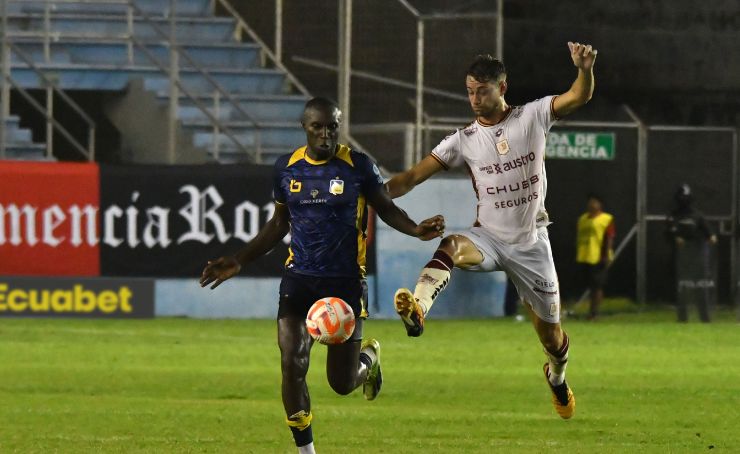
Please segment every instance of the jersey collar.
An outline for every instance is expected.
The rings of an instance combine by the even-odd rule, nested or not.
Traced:
[[[303,160],[312,165],[323,165],[330,161],[332,158],[325,160],[314,160],[307,155],[307,146],[303,146],[294,151],[288,161],[288,167],[302,160]],[[339,149],[334,157],[339,159],[354,167],[350,151],[352,150],[346,145],[342,144],[338,144]]]

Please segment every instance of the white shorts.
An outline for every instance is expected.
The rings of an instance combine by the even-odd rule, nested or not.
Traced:
[[[519,296],[529,304],[541,320],[551,323],[560,323],[560,307],[559,284],[552,255],[548,234],[546,227],[539,228],[537,232],[537,241],[531,245],[507,244],[497,239],[488,231],[481,227],[473,227],[466,231],[453,233],[467,238],[473,242],[484,258],[480,264],[460,269],[479,272],[504,271],[514,284],[517,289]]]

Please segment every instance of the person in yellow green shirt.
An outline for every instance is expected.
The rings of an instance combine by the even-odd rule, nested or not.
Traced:
[[[594,194],[589,194],[587,199],[586,212],[579,217],[577,225],[577,243],[576,260],[580,268],[583,280],[587,283],[590,291],[590,312],[589,319],[595,319],[598,315],[600,306],[603,299],[603,289],[607,279],[607,271],[613,259],[613,243],[616,232],[612,215],[603,211],[601,198]]]

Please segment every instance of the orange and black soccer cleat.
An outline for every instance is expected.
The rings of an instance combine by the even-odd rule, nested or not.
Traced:
[[[575,398],[573,393],[565,380],[561,385],[554,386],[550,383],[549,376],[549,363],[545,362],[543,369],[546,381],[552,392],[552,400],[556,411],[562,419],[569,419],[575,414]]]

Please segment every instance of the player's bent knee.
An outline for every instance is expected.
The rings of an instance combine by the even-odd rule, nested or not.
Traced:
[[[350,380],[346,379],[335,379],[329,378],[329,382],[330,386],[337,394],[342,395],[347,395],[354,391],[356,387]]]
[[[356,369],[346,369],[342,368],[341,370],[332,370],[328,372],[327,377],[328,382],[333,391],[340,395],[349,395],[357,386]]]

